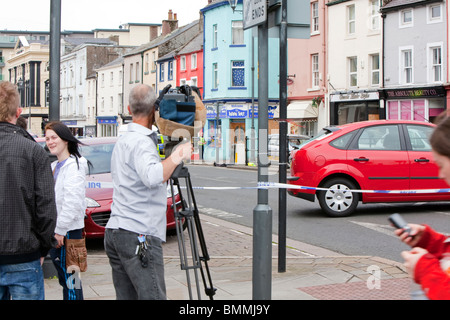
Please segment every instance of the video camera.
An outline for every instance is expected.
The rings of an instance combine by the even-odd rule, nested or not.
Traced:
[[[167,85],[162,91],[157,101],[157,104],[161,118],[185,125],[190,126],[194,125],[196,106],[195,98],[192,94],[193,90],[200,96],[198,88],[185,85],[172,89],[171,85]]]
[[[185,85],[173,88],[169,83],[161,92],[155,104],[156,105],[156,109],[159,113],[159,118],[164,120],[161,122],[157,123],[161,133],[169,138],[165,142],[165,155],[169,156],[173,148],[179,143],[183,141],[183,138],[178,137],[172,137],[172,131],[178,129],[193,128],[196,118],[197,104],[193,92],[200,98],[200,92],[198,88]],[[188,133],[192,136],[191,132]]]

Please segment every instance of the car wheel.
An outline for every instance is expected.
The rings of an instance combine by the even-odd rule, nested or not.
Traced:
[[[359,194],[351,191],[356,189],[355,184],[347,179],[343,178],[336,178],[328,181],[321,187],[329,189],[327,190],[318,191],[317,195],[319,203],[323,211],[328,215],[334,217],[342,217],[351,215],[355,210],[359,201]]]

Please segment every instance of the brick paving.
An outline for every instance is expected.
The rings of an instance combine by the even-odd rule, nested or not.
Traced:
[[[402,265],[396,262],[377,257],[361,256],[344,256],[328,250],[289,239],[287,239],[286,262],[286,272],[277,272],[278,258],[277,236],[273,236],[272,259],[272,300],[408,300],[408,296],[410,280]],[[216,293],[214,300],[252,300],[252,254],[252,229],[219,219],[201,214],[202,227],[210,259],[208,263]],[[82,274],[84,295],[86,300],[98,300],[115,299],[115,293],[108,259],[101,248],[91,250],[88,244],[88,271]],[[177,238],[169,235],[167,242],[163,245],[167,294],[169,300],[189,300],[186,272],[181,270]],[[46,299],[62,299],[61,289],[57,279],[45,279]],[[379,286],[369,290],[370,277],[376,274],[371,270],[376,270],[379,277]],[[191,282],[195,292],[195,282]],[[189,245],[188,238],[184,244]],[[204,295],[201,299],[208,299]]]

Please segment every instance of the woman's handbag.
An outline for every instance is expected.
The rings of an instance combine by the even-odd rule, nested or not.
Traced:
[[[85,243],[85,238],[79,239],[69,239],[65,238],[66,256],[66,270],[70,270],[71,267],[76,266],[78,267],[80,272],[85,272],[87,269],[87,251]]]

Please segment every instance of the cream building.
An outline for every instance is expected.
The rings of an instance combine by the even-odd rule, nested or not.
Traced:
[[[161,24],[128,23],[122,25],[117,29],[93,29],[95,38],[107,38],[115,42],[119,45],[124,46],[137,46],[142,44],[147,43],[156,38],[161,34]]]
[[[123,101],[122,89],[123,85],[123,57],[119,57],[119,58],[104,66],[95,70],[97,73],[98,84],[97,91],[97,137],[117,136],[119,128],[122,124],[122,120],[118,115],[123,114],[126,109],[126,105]]]
[[[383,113],[380,106],[379,91],[381,85],[382,24],[380,11],[380,0],[337,0],[328,3],[328,75],[330,98],[330,124],[340,124],[366,120],[378,119]]]
[[[21,36],[17,42],[15,48],[6,59],[8,67],[9,80],[17,85],[21,99],[21,105],[23,109],[22,115],[28,119],[28,127],[31,132],[39,136],[43,135],[42,125],[42,121],[48,119],[48,90],[49,68],[49,46],[47,41],[33,40],[28,41],[25,37]]]

